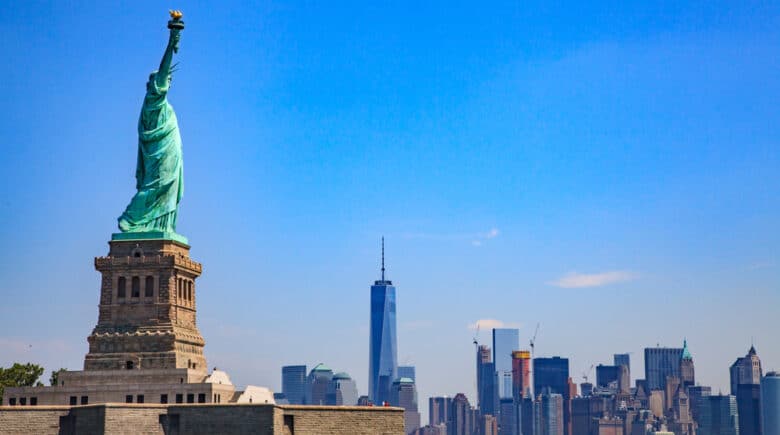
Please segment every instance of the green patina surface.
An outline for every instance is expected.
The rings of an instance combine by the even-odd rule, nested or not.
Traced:
[[[123,214],[118,219],[118,225],[123,235],[127,234],[129,238],[118,238],[116,233],[111,240],[128,240],[139,239],[139,234],[145,235],[144,238],[160,238],[156,234],[173,235],[162,237],[177,240],[186,239],[175,233],[178,209],[183,193],[183,172],[182,143],[175,113],[167,98],[173,71],[171,63],[173,54],[177,52],[180,33],[184,26],[179,15],[169,22],[170,36],[159,69],[150,75],[138,125],[138,153],[136,173],[136,192]]]
[[[174,232],[160,231],[149,231],[145,232],[133,232],[113,233],[111,239],[113,241],[151,240],[171,240],[182,243],[186,245],[189,245],[188,239],[180,234]]]

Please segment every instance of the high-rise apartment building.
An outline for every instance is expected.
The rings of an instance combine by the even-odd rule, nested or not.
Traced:
[[[326,405],[343,406],[355,406],[358,401],[358,393],[355,381],[346,373],[342,372],[333,375],[326,392]]]
[[[307,376],[306,369],[306,365],[282,366],[282,392],[283,394],[290,404],[304,404],[306,393],[306,380]]]
[[[310,405],[325,405],[327,402],[327,395],[328,387],[333,377],[333,371],[322,363],[320,363],[312,369],[307,378],[305,404]]]
[[[433,397],[429,398],[429,426],[436,426],[442,424],[446,424],[450,420],[449,415],[452,405],[452,398],[444,396],[445,397]]]
[[[483,395],[483,391],[485,387],[485,383],[489,381],[487,378],[483,378],[483,374],[490,374],[484,366],[492,362],[492,354],[489,346],[483,345],[478,345],[476,351],[476,368],[477,390],[477,407],[484,413],[482,410]],[[492,375],[488,377],[492,379]],[[477,343],[475,340],[475,346]],[[489,382],[493,382],[491,379]],[[490,370],[494,370],[494,368]]]
[[[759,385],[762,377],[762,371],[761,362],[754,347],[751,346],[746,356],[738,358],[730,368],[730,376],[731,394],[736,396],[739,384],[746,384]]]
[[[407,434],[415,431],[420,427],[420,415],[418,411],[418,406],[416,386],[412,379],[404,377],[394,381],[391,388],[391,398],[390,403],[394,406],[400,407],[404,409],[404,414],[405,430]]]
[[[393,382],[397,377],[397,345],[396,322],[396,290],[391,281],[385,279],[384,252],[384,237],[382,243],[382,256],[381,279],[375,282],[371,288],[369,362],[369,397],[376,406],[390,401],[390,390]]]
[[[535,405],[534,435],[564,435],[564,429],[565,425],[563,407],[564,409],[564,397],[560,394],[552,393],[549,388],[545,388],[537,398]]]
[[[780,373],[772,371],[766,374],[761,380],[760,384],[762,427],[763,435],[780,435]]]
[[[530,353],[528,350],[512,351],[512,373],[513,397],[519,404],[519,400],[527,395],[531,397],[531,381],[530,376],[531,360]]]
[[[644,352],[645,360],[645,378],[648,390],[660,390],[664,389],[667,377],[670,376],[680,377],[680,364],[683,348],[665,348],[657,347],[655,348],[645,348]]]
[[[519,330],[510,328],[497,328],[492,330],[493,350],[493,362],[495,365],[495,370],[498,375],[498,394],[499,398],[512,397],[512,352],[519,348]]]

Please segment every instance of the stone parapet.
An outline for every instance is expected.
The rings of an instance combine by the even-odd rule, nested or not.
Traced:
[[[291,406],[247,404],[162,405],[146,404],[123,404],[110,403],[99,405],[75,406],[0,407],[0,435],[33,433],[46,435],[50,434],[109,433],[115,434],[138,433],[166,435],[183,434],[214,434],[321,435],[353,434],[358,435],[404,435],[403,408],[379,407]]]

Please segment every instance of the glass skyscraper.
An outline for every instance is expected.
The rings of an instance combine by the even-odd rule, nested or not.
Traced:
[[[503,398],[512,397],[512,352],[518,350],[519,346],[519,329],[514,329],[502,328],[500,329],[493,329],[493,361],[495,365],[495,371],[497,374],[497,385],[499,398]]]
[[[306,382],[307,376],[306,369],[306,365],[295,365],[291,366],[282,366],[282,392],[290,404],[304,404],[306,391]]]
[[[375,405],[380,405],[384,402],[390,402],[390,396],[392,384],[397,378],[398,367],[397,362],[396,306],[396,291],[391,281],[385,279],[384,256],[384,239],[382,239],[382,258],[381,279],[377,281],[371,286],[369,364],[369,397]]]

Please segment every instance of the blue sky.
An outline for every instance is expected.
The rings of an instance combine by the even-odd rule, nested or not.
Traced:
[[[416,365],[421,406],[432,395],[474,394],[473,324],[482,319],[481,340],[488,344],[487,324],[519,325],[524,348],[538,321],[537,355],[568,355],[576,382],[590,364],[609,363],[614,352],[633,352],[633,378],[642,376],[642,347],[680,344],[687,336],[700,383],[728,390],[728,366],[754,342],[766,368],[780,368],[777,344],[780,268],[780,122],[780,6],[775,2],[583,2],[453,3],[240,3],[148,2],[14,2],[0,9],[0,114],[0,172],[0,295],[0,365],[24,359],[55,367],[81,368],[88,334],[96,323],[99,279],[91,257],[104,255],[117,218],[133,195],[137,120],[148,72],[156,68],[166,41],[167,9],[182,9],[186,23],[170,98],[178,116],[184,144],[185,190],[178,224],[205,270],[198,282],[199,326],[206,339],[208,364],[229,371],[236,383],[280,387],[280,365],[322,362],[353,375],[362,394],[367,391],[369,286],[379,273],[379,239],[386,236],[388,275],[398,286],[399,361]]]

